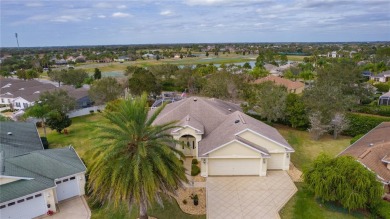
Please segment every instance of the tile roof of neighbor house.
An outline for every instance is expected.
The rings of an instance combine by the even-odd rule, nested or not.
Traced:
[[[0,78],[0,95],[3,95],[9,93],[11,94],[11,97],[15,98],[20,97],[30,102],[33,102],[39,99],[39,96],[43,93],[47,91],[51,92],[52,91],[60,89],[67,91],[69,95],[77,100],[86,96],[88,96],[88,89],[82,87],[77,89],[72,86],[64,85],[60,87],[56,87],[55,85],[51,84],[43,83],[36,80],[24,80],[8,78]]]
[[[267,81],[271,81],[278,85],[281,85],[285,87],[289,90],[291,90],[303,87],[305,86],[304,83],[297,81],[293,81],[283,78],[271,75],[255,80],[253,83],[257,84],[262,83]]]
[[[390,156],[390,122],[383,122],[365,135],[342,152],[338,155],[349,155],[354,157],[368,168],[376,173],[382,180],[386,182],[390,182],[390,171],[387,167],[386,159]]]
[[[55,186],[54,180],[60,178],[86,171],[86,168],[72,147],[61,148],[44,150],[34,123],[8,122],[1,122],[0,137],[1,135],[0,147],[0,151],[4,152],[4,172],[0,175],[24,178],[7,184],[0,185],[1,196],[0,197],[0,203],[47,189]],[[6,134],[11,131],[12,135]]]
[[[244,114],[239,106],[235,104],[212,98],[211,99],[199,97],[190,97],[167,105],[154,122],[154,124],[160,124],[173,121],[180,121],[188,117],[195,119],[199,123],[203,125],[204,129],[204,133],[202,139],[199,143],[199,156],[207,156],[206,154],[216,148],[233,140],[241,141],[236,138],[236,134],[242,131],[249,129],[269,139],[286,148],[287,151],[294,151],[293,149],[275,128],[269,126],[264,123]],[[255,145],[250,145],[266,153],[268,152]],[[151,113],[155,111],[155,109],[151,111]],[[239,123],[235,123],[238,119]]]

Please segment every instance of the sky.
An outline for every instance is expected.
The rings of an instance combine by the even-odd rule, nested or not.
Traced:
[[[281,0],[277,1],[263,0],[128,0],[102,0],[1,0],[0,41],[0,47],[17,47],[15,33],[18,33],[20,47],[51,46],[99,45],[174,43],[214,43],[237,42],[323,42],[368,41],[390,41],[390,0]]]

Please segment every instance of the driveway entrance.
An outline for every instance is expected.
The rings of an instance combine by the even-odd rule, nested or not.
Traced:
[[[269,219],[280,218],[278,212],[288,201],[297,190],[295,185],[289,176],[285,171],[268,171],[267,176],[263,177],[208,177],[206,186],[207,192],[207,218],[212,219],[228,219],[226,218],[242,219],[246,218],[251,219],[256,218]]]

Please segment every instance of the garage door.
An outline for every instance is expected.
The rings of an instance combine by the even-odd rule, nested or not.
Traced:
[[[12,202],[10,202],[4,205],[0,205],[0,218],[3,219],[28,219],[36,217],[47,213],[48,209],[42,193],[38,193],[24,198],[18,199]]]
[[[79,191],[79,187],[75,176],[67,178],[66,178],[56,181],[57,188],[56,186],[57,201],[61,201],[72,197],[77,196],[80,194]]]
[[[260,159],[235,159],[231,158],[233,159],[209,159],[208,162],[208,174],[211,175],[259,175],[260,171]]]
[[[268,169],[283,169],[283,165],[284,161],[285,153],[281,153],[277,154],[271,154],[271,158],[268,159],[267,168]]]

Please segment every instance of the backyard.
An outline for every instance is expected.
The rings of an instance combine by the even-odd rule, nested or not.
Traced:
[[[294,148],[296,152],[291,156],[292,161],[297,168],[301,169],[311,162],[322,152],[335,156],[348,146],[351,138],[343,136],[335,140],[329,135],[324,136],[318,141],[311,140],[309,133],[305,131],[301,131],[284,126],[278,125],[274,125],[278,130]],[[299,190],[281,211],[281,218],[285,219],[296,218],[347,218],[368,218],[368,216],[358,212],[349,213],[338,206],[329,204],[324,204],[316,200],[305,188],[304,183],[296,183]],[[93,127],[103,119],[100,113],[94,113],[94,114],[82,117],[72,118],[73,123],[68,129],[68,135],[59,134],[54,131],[48,130],[48,139],[51,148],[61,147],[71,145],[75,148],[79,155],[83,158],[94,143],[93,137],[95,137],[97,130]],[[194,216],[183,213],[173,198],[171,202],[165,199],[164,202],[164,209],[157,205],[152,209],[150,209],[150,215],[159,218],[205,218],[205,216]],[[98,219],[103,218],[136,218],[137,214],[136,210],[132,211],[132,215],[128,214],[127,207],[123,206],[117,209],[110,207],[103,208],[97,207],[91,207],[92,213],[92,218]],[[43,135],[43,129],[39,128],[40,135]],[[88,166],[88,159],[86,161]]]

